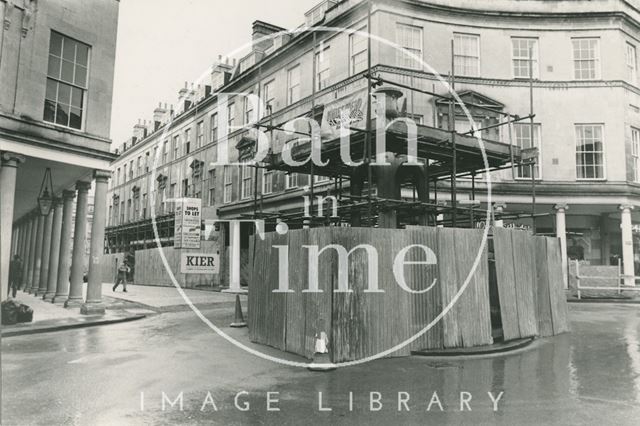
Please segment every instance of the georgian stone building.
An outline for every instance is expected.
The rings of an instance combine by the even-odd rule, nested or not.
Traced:
[[[0,36],[0,151],[2,158],[0,173],[1,214],[0,233],[2,237],[0,278],[2,283],[2,298],[6,298],[10,258],[17,254],[24,260],[22,289],[45,299],[71,307],[81,307],[83,313],[104,312],[101,302],[101,283],[98,273],[99,258],[104,251],[104,235],[107,182],[110,177],[109,166],[113,158],[109,134],[117,26],[119,4],[117,0],[56,1],[15,0],[0,2],[0,18],[3,24]],[[90,225],[89,191],[94,193],[94,214]],[[83,292],[83,276],[87,271],[89,283],[86,298]]]
[[[537,165],[492,172],[492,202],[505,211],[532,212],[532,176],[535,180],[535,222],[524,215],[505,221],[505,226],[534,227],[538,233],[558,235],[571,246],[580,246],[585,260],[595,264],[608,264],[623,256],[627,273],[634,264],[634,253],[640,253],[640,235],[634,225],[640,218],[634,208],[640,201],[640,95],[637,52],[640,41],[640,10],[626,0],[521,0],[436,0],[358,1],[323,1],[306,14],[306,26],[320,25],[367,32],[376,37],[370,42],[372,73],[408,86],[447,95],[447,91],[435,73],[446,77],[453,67],[456,89],[463,100],[494,109],[469,108],[475,125],[482,128],[499,124],[502,112],[525,116],[534,110],[533,136],[528,121],[482,131],[482,137],[527,148],[538,147]],[[278,212],[302,206],[303,197],[308,191],[310,177],[242,166],[214,166],[219,143],[229,143],[231,161],[239,158],[254,126],[235,128],[223,139],[221,126],[240,126],[248,122],[253,112],[245,96],[230,97],[226,104],[218,105],[223,93],[259,94],[266,104],[262,123],[279,124],[303,115],[321,118],[328,109],[366,90],[368,42],[359,32],[296,32],[282,35],[280,27],[257,21],[253,25],[253,44],[238,60],[219,61],[206,78],[183,88],[177,108],[158,107],[150,124],[140,123],[134,127],[134,138],[123,145],[111,167],[114,177],[110,188],[108,243],[109,251],[154,247],[149,212],[156,211],[162,244],[172,245],[172,198],[186,196],[203,198],[204,220],[238,218],[258,212]],[[401,111],[425,126],[448,129],[448,103],[426,94],[402,89]],[[270,127],[271,148],[276,153],[291,136]],[[486,207],[487,176],[476,176],[476,198]],[[325,177],[315,177],[315,193],[325,193],[334,184]],[[468,116],[455,114],[456,131],[463,132],[472,128]],[[460,178],[458,202],[469,197],[471,182]],[[399,51],[392,42],[422,59],[428,66]],[[450,200],[443,182],[438,200]],[[207,227],[205,235],[216,235],[215,228]],[[370,29],[366,26],[369,5],[371,9]],[[261,36],[278,33],[266,42]]]

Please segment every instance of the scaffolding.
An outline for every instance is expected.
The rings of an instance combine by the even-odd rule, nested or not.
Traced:
[[[384,78],[378,73],[371,60],[371,3],[367,15],[368,46],[366,71],[359,76],[366,80],[367,102],[365,128],[348,127],[351,132],[349,140],[351,157],[363,162],[364,171],[341,161],[339,155],[342,142],[340,138],[322,142],[322,161],[329,164],[321,167],[308,160],[301,166],[290,166],[282,159],[282,153],[270,153],[262,164],[255,164],[255,182],[253,212],[239,214],[244,218],[261,219],[270,224],[285,220],[289,226],[349,225],[379,227],[382,212],[393,210],[397,215],[397,226],[415,224],[475,227],[477,218],[486,218],[488,208],[491,220],[516,220],[526,218],[531,220],[533,234],[536,232],[536,218],[549,214],[536,212],[536,179],[537,147],[522,149],[513,143],[513,124],[528,121],[532,147],[534,145],[533,50],[529,49],[529,112],[524,117],[477,103],[459,102],[454,95],[456,83],[454,54],[456,45],[451,39],[451,70],[448,77],[449,93],[443,94]],[[424,160],[425,177],[421,184],[426,185],[426,199],[416,199],[416,182],[400,184],[405,189],[413,189],[413,195],[409,200],[402,196],[392,198],[379,196],[373,186],[373,157],[376,150],[376,120],[371,115],[373,89],[385,86],[408,90],[410,94],[419,93],[447,102],[449,122],[447,130],[418,124],[418,157]],[[494,211],[492,205],[482,209],[477,199],[476,176],[510,168],[514,177],[518,168],[530,168],[531,203],[529,211]],[[309,175],[309,206],[274,212],[264,211],[262,201],[257,192],[257,177],[259,168]],[[502,117],[498,123],[460,133],[456,131],[456,113],[464,106],[489,111]],[[386,128],[386,150],[397,155],[407,155],[407,131],[402,123],[393,123]],[[333,208],[315,207],[315,175],[326,176],[333,179],[333,187],[325,192],[338,200],[337,215],[332,215]],[[509,144],[483,139],[484,151],[480,147],[475,135],[499,127],[507,127]],[[316,115],[316,78],[317,44],[315,30],[313,36],[313,50],[311,116]],[[361,195],[345,193],[345,181],[351,186],[354,176],[360,173],[365,176],[366,188]],[[292,148],[291,155],[296,162],[309,159],[312,141]],[[469,199],[458,201],[458,180],[470,177]],[[283,124],[274,125],[271,113],[267,121],[257,122],[254,126],[270,132],[283,131]],[[290,133],[308,138],[314,136],[309,132],[294,131]],[[438,196],[444,193],[448,195],[449,201],[439,201]],[[327,214],[318,215],[320,209]],[[488,162],[485,166],[483,154]]]
[[[292,227],[315,226],[381,226],[381,216],[392,210],[398,227],[416,224],[436,226],[475,227],[483,220],[504,220],[531,219],[534,234],[536,218],[549,215],[536,212],[536,176],[537,148],[522,149],[513,143],[513,125],[529,121],[532,146],[534,141],[533,52],[529,50],[529,113],[522,116],[479,103],[458,101],[454,95],[456,84],[454,51],[456,43],[451,39],[451,69],[448,75],[449,93],[439,93],[421,88],[414,84],[405,84],[382,76],[383,66],[371,64],[371,2],[367,14],[367,61],[365,70],[349,78],[350,82],[366,81],[366,115],[364,128],[350,127],[350,152],[352,157],[364,163],[358,168],[340,161],[340,137],[322,142],[323,161],[328,160],[327,166],[319,167],[309,160],[302,166],[294,167],[285,163],[281,154],[270,151],[263,163],[255,163],[246,157],[248,167],[254,167],[252,208],[243,208],[236,216],[246,219],[262,219],[269,229],[282,220]],[[434,115],[434,127],[417,124],[418,157],[424,161],[424,175],[420,181],[401,182],[401,193],[399,197],[381,197],[374,186],[374,155],[377,151],[376,134],[377,119],[372,117],[374,91],[386,86],[407,91],[411,99],[416,94],[428,95],[447,104],[449,121],[447,130],[437,128]],[[483,209],[477,198],[477,175],[510,169],[514,177],[518,168],[530,168],[531,205],[528,211],[495,211],[491,205]],[[265,211],[262,193],[258,194],[258,173],[260,169],[307,174],[309,178],[309,206],[298,206],[282,211]],[[106,228],[107,251],[125,251],[131,248],[155,248],[151,218]],[[456,131],[456,115],[465,105],[499,115],[502,119],[498,123],[461,132]],[[386,149],[397,155],[407,155],[407,129],[401,122],[386,126]],[[313,30],[311,108],[305,115],[315,117],[323,113],[324,106],[317,103],[318,82],[316,73],[318,56],[317,32]],[[321,190],[324,195],[335,197],[338,203],[335,216],[333,209],[316,205],[315,176],[328,176],[334,183]],[[285,131],[283,123],[274,123],[275,112],[268,105],[264,117],[251,126],[269,133],[271,142],[275,131]],[[162,245],[173,245],[173,214],[166,214],[157,218]],[[507,127],[508,144],[483,138],[484,154],[475,135],[492,129]],[[295,146],[291,152],[293,159],[299,161],[309,158],[311,143]],[[359,175],[365,185],[359,194],[350,193],[355,175]],[[416,196],[416,188],[420,185],[426,186],[426,200]],[[468,200],[458,200],[460,182],[465,182],[461,189],[470,195]],[[289,134],[309,138],[313,136],[310,132],[288,130]],[[257,64],[259,83],[262,79],[262,62]],[[402,190],[413,193],[411,197],[402,196]],[[258,83],[258,97],[263,86]],[[256,155],[254,146],[250,154]]]

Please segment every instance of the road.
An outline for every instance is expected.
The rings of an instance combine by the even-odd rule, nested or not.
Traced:
[[[387,359],[323,374],[277,364],[246,353],[215,334],[191,312],[166,313],[130,323],[2,339],[2,413],[4,425],[57,424],[88,425],[203,424],[501,424],[624,425],[638,424],[640,413],[640,305],[571,304],[572,333],[537,341],[530,347],[508,355],[459,360],[418,357]],[[216,324],[228,323],[228,308],[204,312]],[[246,329],[224,329],[246,342]],[[461,399],[473,398],[461,410]],[[503,391],[495,412],[493,401]],[[251,346],[275,354],[279,353],[257,345]],[[268,398],[270,407],[281,411],[267,411]],[[319,394],[325,411],[319,409]],[[182,392],[182,411],[178,397]],[[166,396],[163,410],[163,391]]]

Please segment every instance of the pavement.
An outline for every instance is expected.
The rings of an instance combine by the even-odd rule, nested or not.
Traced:
[[[452,358],[412,357],[385,359],[323,373],[276,363],[244,351],[213,331],[191,312],[170,312],[127,323],[2,339],[2,425],[146,425],[273,424],[282,425],[317,424],[354,425],[420,424],[575,425],[636,425],[640,414],[640,308],[636,305],[604,304],[570,304],[571,333],[535,341],[527,347],[508,354]],[[230,329],[228,308],[213,308],[201,311],[207,319],[248,348],[267,355],[282,355],[295,361],[302,359],[250,342],[247,329]],[[472,395],[468,411],[459,401],[463,391]],[[495,397],[503,392],[496,411],[488,393]],[[410,396],[406,408],[398,404],[398,397]],[[440,403],[427,410],[435,392]],[[370,402],[379,396],[381,406]]]
[[[24,292],[19,292],[16,299],[32,308],[34,312],[33,322],[2,326],[1,336],[6,338],[20,335],[49,332],[104,325],[136,320],[152,315],[165,312],[187,311],[191,309],[186,300],[188,300],[200,309],[205,308],[221,308],[233,310],[235,301],[235,295],[208,291],[184,289],[184,298],[175,287],[147,286],[140,286],[128,285],[126,294],[120,286],[114,293],[111,283],[103,283],[103,299],[106,310],[105,315],[82,315],[79,308],[65,308],[61,305],[56,305]],[[243,301],[246,309],[246,296],[241,296]],[[86,283],[83,290],[86,295]]]
[[[198,307],[216,307],[227,306],[232,307],[235,302],[235,295],[233,294],[191,289],[182,289],[182,294],[174,287],[163,286],[135,285],[127,285],[127,292],[122,292],[122,285],[116,291],[112,291],[113,283],[103,283],[102,294],[107,297],[124,300],[146,306],[158,312],[166,312],[180,310],[189,310],[189,302]],[[246,296],[242,295],[241,298],[245,302]]]

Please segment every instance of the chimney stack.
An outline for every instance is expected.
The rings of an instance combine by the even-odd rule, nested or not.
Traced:
[[[153,114],[153,130],[154,132],[160,128],[166,121],[167,116],[166,103],[164,108],[162,107],[162,103],[159,103],[158,107],[155,108]]]
[[[143,140],[146,135],[146,126],[142,124],[140,119],[139,118],[137,124],[134,125],[133,130],[133,134],[132,141],[134,145],[137,141]]]
[[[269,35],[277,33],[284,30],[283,28],[258,20],[255,20],[252,25],[252,49],[255,53],[255,51],[264,52],[273,45],[274,41],[273,37],[268,37]]]

